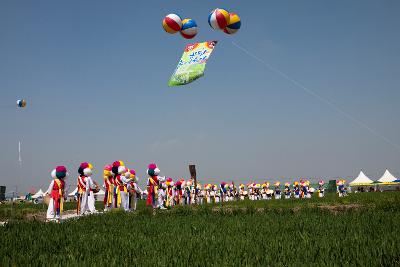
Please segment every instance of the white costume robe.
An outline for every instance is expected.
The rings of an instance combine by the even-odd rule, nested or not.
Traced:
[[[88,199],[88,208],[91,213],[96,213],[97,211],[95,207],[95,200],[94,193],[91,189],[89,192]]]
[[[157,207],[160,208],[164,208],[164,202],[166,194],[165,191],[167,191],[163,188],[161,186],[158,190],[158,203]]]
[[[125,211],[129,211],[129,194],[128,190],[124,190],[120,191],[121,203],[121,208]],[[132,180],[128,178],[127,178],[123,175],[121,175],[121,180],[124,186],[124,189]],[[121,190],[119,189],[118,187],[118,190]]]
[[[204,192],[206,192],[206,202],[207,204],[211,203],[210,191],[208,189]]]
[[[130,182],[129,184],[128,182],[127,188],[130,195],[129,198],[130,202],[128,206],[129,207],[129,211],[135,211],[137,207],[137,194],[142,194],[142,192],[143,192],[135,182]]]
[[[84,215],[87,211],[90,211],[89,204],[89,197],[91,190],[89,189],[95,189],[95,185],[93,182],[93,181],[89,175],[87,178],[86,176],[85,190],[81,195],[80,211],[80,215]],[[92,209],[94,206],[94,200],[93,201],[93,205]],[[92,198],[94,199],[94,197]]]

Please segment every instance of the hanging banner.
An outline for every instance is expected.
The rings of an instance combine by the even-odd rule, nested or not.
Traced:
[[[172,76],[169,81],[169,86],[175,86],[184,85],[190,83],[204,75],[205,66],[207,61],[211,54],[217,42],[218,41],[209,41],[207,42],[198,43],[190,44],[186,45],[184,52]]]

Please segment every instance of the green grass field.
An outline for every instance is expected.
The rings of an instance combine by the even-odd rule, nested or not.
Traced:
[[[0,266],[49,265],[93,265],[108,266],[112,265],[203,266],[216,265],[221,266],[284,266],[303,265],[323,266],[330,265],[392,266],[400,264],[400,192],[354,194],[341,199],[332,194],[323,199],[255,201],[232,202],[215,205],[208,205],[193,207],[180,207],[154,213],[141,202],[137,212],[126,214],[117,211],[102,215],[94,215],[57,224],[34,221],[16,220],[0,228],[1,241]]]

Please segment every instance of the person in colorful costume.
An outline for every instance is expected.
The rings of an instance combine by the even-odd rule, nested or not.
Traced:
[[[254,190],[253,183],[250,183],[246,186],[248,187],[249,195],[249,199],[253,201],[254,199],[255,201],[254,194]]]
[[[172,179],[170,177],[166,179],[166,183],[165,181],[167,187],[166,192],[166,206],[167,208],[171,208],[174,204],[174,183]]]
[[[104,204],[104,211],[108,211],[112,209],[113,205],[114,196],[114,176],[112,170],[112,165],[106,165],[103,170],[103,176],[104,180],[103,187],[105,189]]]
[[[230,186],[229,184],[225,184],[225,200],[226,202],[230,201],[230,189],[231,191]]]
[[[260,190],[261,195],[261,199],[264,200],[268,199],[267,198],[267,184],[265,183],[264,182],[261,186],[261,192]]]
[[[339,197],[343,197],[346,196],[345,181],[346,180],[339,179],[337,182],[337,190]]]
[[[255,183],[253,183],[252,186],[253,200],[258,200],[258,196],[257,192],[258,194],[257,190],[258,192],[257,188],[257,184]]]
[[[128,190],[128,185],[134,180],[130,177],[135,177],[135,171],[131,172],[127,167],[123,166],[119,166],[118,168],[119,170],[117,171],[121,174],[116,176],[121,202],[120,206],[124,211],[129,212],[130,210],[130,194]]]
[[[94,186],[94,188],[90,188],[89,190],[88,201],[88,210],[92,213],[97,213],[97,211],[95,205],[95,199],[94,194],[98,192],[100,188],[99,187],[96,181],[95,181],[90,177]]]
[[[205,187],[205,195],[206,203],[209,204],[211,203],[211,190],[212,186],[211,184],[207,184]]]
[[[181,179],[175,183],[174,189],[174,193],[175,205],[183,205],[182,196],[183,198],[183,191],[182,182],[185,180]]]
[[[209,202],[206,203],[215,203],[215,198],[214,185],[210,184],[208,184],[209,190]]]
[[[164,177],[157,176],[160,174],[160,171],[156,164],[152,163],[148,165],[147,173],[149,176],[147,182],[147,192],[148,192],[146,204],[153,207],[153,209],[156,209],[157,207],[158,189],[160,181],[161,182],[163,182]]]
[[[227,201],[232,201],[233,199],[233,184],[229,184],[225,185],[227,186]]]
[[[191,188],[192,184],[192,180],[190,179],[187,181],[186,181],[184,189],[185,203],[186,205],[190,205],[192,200],[192,192]]]
[[[126,186],[126,180],[125,175],[128,170],[127,169],[123,161],[119,160],[114,162],[113,163],[112,171],[114,175],[114,200],[115,208],[121,208],[125,210],[129,210],[128,206],[129,204],[129,197]]]
[[[265,183],[264,182],[261,186],[260,195],[261,193],[261,198],[262,200],[266,200],[267,198],[267,184]]]
[[[295,181],[293,186],[294,196],[296,198],[300,198],[300,189],[299,182]]]
[[[112,188],[113,188],[112,196],[113,198],[112,203],[112,207],[113,209],[118,208],[120,207],[120,203],[121,201],[117,182],[116,177],[118,174],[118,168],[114,168],[113,166],[112,171],[113,178],[112,180],[113,184]],[[115,171],[117,172],[114,172]]]
[[[261,188],[261,184],[257,184],[259,183],[255,184],[254,188],[254,192],[255,200],[258,200],[262,199]]]
[[[194,204],[195,202],[195,197],[196,197],[195,195],[196,191],[194,185],[194,181],[190,179],[190,184],[189,189],[191,198],[190,199],[190,204]]]
[[[187,189],[188,185],[187,185],[189,181],[187,181],[183,180],[182,183],[182,199],[183,205],[188,205],[188,194]]]
[[[318,191],[318,195],[320,198],[324,197],[324,192],[325,188],[324,187],[324,181],[322,180],[320,180],[318,184],[319,184]]]
[[[143,192],[138,185],[138,181],[139,179],[136,175],[136,174],[135,170],[131,169],[129,171],[129,181],[128,181],[126,186],[128,191],[129,197],[129,206],[128,204],[129,211],[136,211],[137,205],[138,195],[142,195],[144,193]]]
[[[275,187],[275,199],[281,199],[281,193],[280,182],[278,181],[274,183]]]
[[[239,187],[239,199],[241,200],[245,200],[245,188],[244,184],[240,184]]]
[[[220,189],[219,192],[221,199],[220,198],[221,202],[223,202],[227,201],[227,187],[226,182],[223,181],[220,185]]]
[[[126,168],[124,173],[119,177],[121,177],[121,181],[123,186],[122,191],[120,191],[121,199],[121,207],[124,211],[129,212],[130,210],[130,193],[128,187],[128,185],[134,180],[130,178],[133,177],[135,177],[135,173],[134,169],[132,174],[130,168]]]
[[[301,180],[300,184],[301,188],[301,193],[300,197],[304,199],[305,198],[306,198],[308,193],[307,186],[305,181]]]
[[[157,207],[160,209],[166,209],[164,205],[164,204],[166,200],[166,191],[167,187],[165,182],[161,182],[159,181],[158,198],[158,202]]]
[[[239,200],[239,191],[237,187],[233,184],[233,196],[234,200]]]
[[[266,198],[267,200],[271,200],[274,193],[275,192],[271,189],[270,188],[270,184],[268,181],[266,184]]]
[[[289,183],[285,183],[284,193],[285,197],[285,199],[290,199],[291,194],[290,185]]]
[[[308,179],[306,182],[307,193],[306,198],[312,198],[313,194],[314,194],[315,190],[312,186],[311,188],[310,182]]]
[[[234,199],[234,185],[232,182],[231,184],[227,184],[227,200],[229,201],[233,201]]]
[[[63,209],[63,200],[67,194],[65,191],[66,186],[65,181],[68,174],[67,169],[63,166],[58,166],[51,172],[51,176],[53,179],[50,184],[48,190],[44,193],[50,195],[50,200],[49,205],[47,211],[46,217],[48,221],[60,221]]]
[[[79,175],[77,179],[78,195],[77,210],[77,214],[82,215],[86,214],[89,210],[90,213],[89,206],[89,200],[90,192],[91,190],[96,188],[96,187],[91,178],[93,168],[92,164],[91,164],[87,162],[84,162],[79,165],[78,171]]]
[[[186,194],[187,180],[186,182],[183,178],[181,181],[182,195],[182,205],[187,205],[187,192]]]
[[[191,197],[191,204],[199,203],[198,200],[198,195],[196,195],[198,192],[198,188],[195,187],[194,181],[193,180],[190,187]],[[196,184],[199,185],[199,183]]]
[[[342,191],[342,195],[343,197],[348,195],[347,194],[346,180],[342,179],[342,186],[343,184]]]
[[[243,199],[243,200],[249,197],[249,193],[246,189],[243,193],[244,198]]]
[[[197,198],[196,201],[197,204],[202,205],[204,201],[204,190],[202,190],[202,187],[200,183],[197,183],[197,188],[195,190],[195,198]]]
[[[222,191],[218,190],[218,186],[216,184],[213,186],[213,190],[212,192],[214,195],[214,203],[219,203],[221,200],[221,192]]]

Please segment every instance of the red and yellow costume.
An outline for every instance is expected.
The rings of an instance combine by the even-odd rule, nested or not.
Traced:
[[[112,165],[107,165],[104,167],[103,174],[104,182],[103,186],[105,190],[104,203],[105,208],[104,210],[106,211],[112,208],[113,199],[114,189],[114,180],[112,172]]]
[[[63,210],[63,200],[64,194],[65,182],[64,181],[57,178],[55,180],[54,178],[53,188],[51,194],[51,196],[54,201],[54,209],[56,213],[56,214],[60,215]]]
[[[148,179],[147,190],[148,194],[146,203],[150,206],[150,205],[154,207],[156,205],[158,189],[158,180],[157,176],[150,176]]]
[[[172,179],[173,178],[167,178],[166,183],[167,188],[166,191],[166,207],[172,207],[174,203],[174,194],[173,189],[174,183]]]
[[[149,176],[147,184],[147,191],[148,195],[147,196],[147,200],[146,204],[155,208],[157,207],[157,194],[159,181],[158,180],[158,175],[161,171],[158,169],[156,164],[153,163],[148,165],[147,173]]]
[[[47,220],[55,220],[59,221],[63,210],[63,201],[65,194],[65,183],[64,179],[67,175],[67,169],[63,166],[58,166],[52,171],[51,175],[53,179],[50,184],[48,190],[45,192],[51,196],[47,212]]]
[[[125,184],[124,183],[122,175],[126,173],[127,169],[123,161],[119,160],[120,161],[115,161],[112,166],[112,172],[114,175],[114,180],[113,178],[114,184],[114,207],[118,209],[121,205],[122,200],[121,197],[121,192],[123,192],[123,196],[127,194],[127,189]]]
[[[95,184],[91,178],[93,167],[93,165],[87,162],[84,162],[79,165],[78,171],[79,175],[77,179],[78,196],[77,209],[77,214],[83,215],[87,212],[95,212],[94,200],[93,189],[95,188]]]

